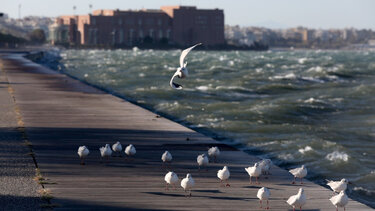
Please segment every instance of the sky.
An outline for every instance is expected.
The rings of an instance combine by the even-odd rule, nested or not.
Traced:
[[[284,28],[300,26],[325,29],[332,28],[348,28],[353,27],[359,29],[371,29],[375,30],[375,0],[269,0],[170,0],[72,0],[0,0],[0,12],[6,13],[13,18],[18,18],[18,13],[19,5],[21,5],[21,17],[31,15],[55,17],[61,15],[74,13],[73,6],[76,6],[75,14],[88,14],[90,3],[94,9],[115,9],[119,8],[120,10],[145,8],[150,9],[156,9],[163,5],[178,5],[197,6],[198,8],[209,9],[217,8],[224,9],[225,19],[225,24],[231,25],[250,26],[262,26],[270,28]]]

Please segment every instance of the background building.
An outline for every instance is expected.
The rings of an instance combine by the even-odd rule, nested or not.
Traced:
[[[68,28],[69,39],[68,40],[69,44],[76,45],[99,46],[130,46],[142,44],[174,44],[184,46],[190,45],[201,42],[208,46],[220,45],[225,44],[224,31],[224,15],[223,10],[216,9],[212,10],[200,10],[195,7],[175,6],[165,6],[158,10],[129,10],[125,11],[115,10],[95,10],[92,14],[86,15],[71,15],[58,17],[54,26],[49,29],[62,29]],[[61,43],[62,40],[53,40],[53,35],[50,43]]]

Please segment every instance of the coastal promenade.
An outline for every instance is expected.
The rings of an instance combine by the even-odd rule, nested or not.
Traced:
[[[292,210],[286,203],[288,196],[296,194],[300,187],[304,188],[308,200],[302,210],[336,210],[328,199],[332,196],[332,191],[306,180],[302,184],[291,185],[293,178],[287,171],[276,166],[272,166],[271,175],[266,178],[262,176],[259,185],[249,185],[249,177],[244,169],[260,159],[212,139],[124,100],[87,85],[79,81],[31,62],[18,54],[1,54],[0,59],[0,70],[8,82],[15,106],[19,112],[18,124],[24,128],[25,138],[31,143],[37,164],[45,181],[44,187],[54,197],[50,202],[56,211],[73,209],[88,210],[100,209],[104,210],[117,209],[140,210],[261,210],[256,195],[259,188],[265,186],[271,190],[270,210]],[[162,166],[160,158],[165,149],[173,154],[172,170],[182,179],[190,172],[196,183],[190,198],[186,197],[180,186],[175,189],[165,190],[164,176],[167,172]],[[99,148],[107,143],[112,144],[119,140],[125,146],[131,143],[138,149],[134,160],[123,157],[111,157],[108,162],[101,162]],[[206,153],[209,146],[219,146],[222,153],[217,163],[210,164],[207,171],[198,171],[196,160],[197,154]],[[229,180],[231,187],[221,187],[215,173],[226,164],[232,174]],[[79,145],[85,145],[91,150],[84,166],[79,165],[80,161],[76,153]],[[350,200],[346,210],[351,211],[373,210],[358,202]]]

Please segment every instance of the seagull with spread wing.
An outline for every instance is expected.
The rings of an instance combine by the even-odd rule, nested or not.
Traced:
[[[188,53],[194,48],[199,45],[201,45],[201,43],[199,43],[195,45],[182,51],[181,55],[180,56],[180,66],[177,70],[172,77],[170,81],[170,86],[174,89],[182,89],[182,85],[173,82],[173,81],[176,76],[179,78],[184,78],[188,76],[188,69],[186,68],[187,64],[187,62],[184,63],[184,60]]]

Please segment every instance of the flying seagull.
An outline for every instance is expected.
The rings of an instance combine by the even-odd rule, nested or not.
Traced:
[[[188,69],[186,68],[187,64],[187,62],[184,63],[184,60],[188,53],[194,48],[199,45],[201,45],[201,43],[199,43],[195,45],[182,51],[181,55],[180,56],[180,66],[177,70],[172,77],[170,81],[170,86],[174,89],[182,89],[182,85],[173,82],[173,81],[176,76],[179,78],[184,78],[188,76]]]

